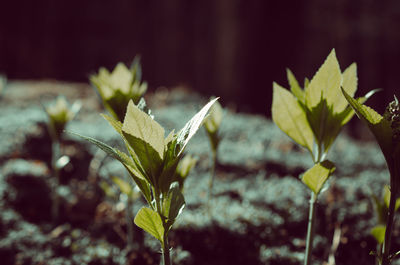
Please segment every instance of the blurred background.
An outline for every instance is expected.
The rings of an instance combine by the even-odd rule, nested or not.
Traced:
[[[368,104],[382,111],[398,88],[400,52],[400,1],[346,0],[327,1],[311,0],[304,1],[236,0],[214,0],[192,1],[184,0],[150,1],[125,0],[115,1],[74,0],[64,1],[41,0],[31,1],[19,1],[4,2],[0,18],[0,71],[7,75],[9,79],[53,79],[67,81],[88,82],[88,76],[102,66],[111,69],[120,61],[130,64],[136,54],[140,54],[143,68],[143,76],[153,91],[162,86],[168,87],[183,86],[207,96],[216,95],[221,97],[224,104],[229,104],[241,111],[257,113],[269,116],[272,96],[272,82],[276,81],[287,87],[285,67],[290,68],[299,80],[312,76],[334,47],[343,71],[352,61],[358,64],[359,96],[372,89],[381,87],[385,90],[370,100]]]

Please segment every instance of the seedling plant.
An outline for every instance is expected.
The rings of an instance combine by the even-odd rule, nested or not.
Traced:
[[[311,264],[311,256],[313,241],[313,234],[315,219],[315,210],[317,198],[327,180],[331,176],[335,169],[335,165],[330,161],[326,159],[326,155],[343,127],[353,116],[354,112],[341,93],[340,87],[352,96],[357,91],[357,70],[355,62],[352,64],[342,73],[334,50],[332,50],[325,61],[311,80],[305,79],[304,88],[301,88],[293,73],[288,69],[287,76],[290,87],[290,91],[274,82],[273,87],[272,118],[276,125],[299,145],[303,147],[310,153],[314,166],[305,172],[301,177],[302,182],[311,190],[311,195],[310,202],[304,263],[306,265]],[[360,101],[365,101],[371,94],[360,99]]]
[[[177,218],[181,213],[185,205],[185,201],[179,185],[179,177],[176,171],[179,162],[182,158],[185,147],[201,126],[209,110],[217,99],[213,99],[208,103],[176,134],[173,129],[165,138],[165,132],[162,126],[149,115],[141,110],[130,100],[123,123],[107,115],[102,115],[118,133],[125,144],[128,154],[90,137],[82,136],[81,137],[96,145],[104,151],[122,163],[140,190],[149,207],[142,207],[136,215],[134,220],[135,224],[156,238],[161,243],[163,265],[170,265],[170,247],[168,239],[168,234]]]
[[[49,105],[50,106],[45,107],[45,111],[48,117],[48,131],[51,138],[52,143],[52,147],[51,164],[52,171],[55,177],[54,179],[55,183],[53,191],[52,215],[53,221],[57,221],[59,214],[59,197],[57,193],[57,189],[59,185],[60,179],[60,170],[64,167],[69,163],[69,157],[64,155],[63,157],[61,154],[61,147],[60,143],[62,139],[64,129],[69,121],[73,119],[80,109],[81,105],[80,101],[76,101],[72,106],[69,106],[65,98],[61,96],[59,96],[54,103]]]
[[[146,108],[143,96],[147,89],[147,83],[142,81],[142,73],[139,56],[136,56],[130,68],[121,62],[117,64],[111,74],[106,68],[100,68],[98,74],[91,75],[90,80],[93,86],[99,94],[103,104],[113,118],[121,122],[122,122],[125,116],[125,112],[130,99],[136,105],[141,101],[141,107],[142,109]],[[133,225],[131,221],[132,213],[132,207],[133,201],[125,186],[130,184],[130,183],[117,177],[113,177],[113,181],[121,190],[123,197],[128,196],[126,200],[124,200],[127,219],[127,236],[128,248],[133,248]],[[105,153],[99,152],[95,155],[96,160],[102,160],[106,157],[100,157]],[[133,191],[135,187],[131,186],[128,190]]]
[[[393,258],[400,254],[400,251],[396,253],[391,253],[391,240],[396,208],[397,200],[400,194],[400,109],[400,104],[396,97],[387,107],[383,116],[378,113],[358,100],[354,99],[348,92],[342,89],[343,94],[360,119],[366,124],[375,137],[385,158],[390,174],[390,196],[386,221],[385,233],[381,252],[377,254],[381,265],[390,265],[393,259]]]
[[[209,183],[208,188],[209,191],[208,198],[209,201],[212,196],[212,190],[215,172],[218,161],[218,157],[217,156],[218,152],[218,148],[221,140],[221,136],[219,130],[223,117],[223,110],[218,101],[210,108],[210,115],[205,119],[204,126],[206,132],[209,139],[211,149],[212,157]]]

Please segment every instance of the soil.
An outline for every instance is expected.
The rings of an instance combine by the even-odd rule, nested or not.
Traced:
[[[42,106],[47,104],[59,94],[65,95],[70,102],[78,99],[83,102],[83,107],[75,119],[68,124],[67,130],[96,138],[114,146],[121,146],[118,135],[99,114],[104,112],[94,91],[86,84],[63,83],[54,81],[11,82],[0,98],[0,256],[1,264],[25,265],[38,264],[128,264],[143,265],[160,264],[160,246],[156,240],[134,225],[134,244],[127,248],[127,221],[123,198],[110,180],[111,176],[126,177],[123,167],[111,158],[103,157],[96,147],[70,134],[65,134],[61,144],[63,153],[72,159],[61,172],[60,183],[57,188],[51,168],[51,141],[47,131],[47,118]],[[208,182],[210,175],[210,148],[203,130],[199,131],[187,148],[187,152],[198,158],[198,163],[186,180],[184,191],[186,206],[170,234],[173,265],[264,264],[302,264],[304,250],[310,192],[300,181],[299,176],[312,165],[309,154],[298,147],[268,119],[262,116],[244,114],[226,110],[221,129],[222,139],[218,153],[218,163],[211,200],[208,202]],[[328,182],[327,188],[319,197],[317,208],[314,247],[312,255],[313,264],[359,264],[375,264],[375,257],[369,254],[376,249],[376,243],[369,231],[378,223],[372,196],[381,196],[383,186],[390,181],[383,156],[374,142],[358,142],[343,131],[327,157],[338,167]],[[145,96],[156,120],[168,130],[182,128],[186,121],[206,102],[205,98],[181,89],[164,89]],[[54,190],[60,198],[60,216],[54,221],[51,212]],[[400,249],[399,226],[395,224],[392,250]],[[133,207],[133,216],[144,204],[143,198],[136,198]],[[103,182],[111,186],[114,195],[105,192]],[[335,233],[338,244],[336,250],[331,247]],[[101,163],[97,165],[92,160],[100,158]]]

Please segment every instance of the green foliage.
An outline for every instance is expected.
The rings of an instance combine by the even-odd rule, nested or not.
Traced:
[[[316,164],[310,169],[305,172],[302,177],[302,181],[317,195],[319,194],[323,186],[323,185],[332,173],[334,172],[335,168],[334,164],[328,160],[324,161]]]
[[[204,123],[204,127],[209,138],[211,146],[213,150],[217,150],[220,140],[219,130],[223,117],[223,111],[222,107],[219,102],[216,102],[211,108],[209,114],[209,116],[205,119]]]
[[[134,220],[135,224],[147,232],[160,241],[161,244],[164,244],[164,227],[163,222],[160,216],[157,212],[152,209],[146,207],[142,207],[136,215]]]
[[[317,162],[316,158],[321,157],[326,154],[339,133],[342,127],[350,120],[354,113],[341,93],[340,86],[349,94],[353,95],[357,89],[357,72],[355,63],[351,64],[342,74],[334,50],[333,50],[311,80],[306,79],[305,84],[305,89],[302,89],[292,72],[288,68],[287,75],[290,87],[290,91],[275,83],[273,85],[272,118],[279,128],[283,131],[297,143],[306,148]],[[319,150],[313,149],[315,144]]]
[[[373,195],[373,197],[375,205],[375,209],[378,219],[378,224],[374,227],[371,229],[371,233],[377,241],[379,244],[383,244],[385,232],[385,225],[387,221],[387,217],[388,213],[390,199],[391,195],[390,188],[388,185],[385,185],[382,194],[381,198],[376,197],[378,196]],[[400,198],[397,198],[396,201],[394,210],[396,211],[399,209],[400,205]]]
[[[189,154],[188,154],[183,157],[183,158],[178,164],[176,170],[176,174],[179,176],[177,180],[179,184],[181,190],[183,189],[183,185],[186,178],[189,174],[190,172],[195,166],[197,162],[197,158],[195,158]]]
[[[73,119],[81,107],[81,103],[77,100],[71,107],[63,96],[59,96],[54,103],[44,108],[48,116],[49,120],[49,132],[53,140],[60,140],[61,136],[66,125],[69,121]]]
[[[174,222],[181,212],[185,205],[185,202],[178,183],[181,177],[177,172],[177,167],[183,156],[183,152],[189,141],[198,130],[202,124],[208,112],[217,99],[213,99],[207,104],[177,133],[173,131],[166,137],[164,137],[164,129],[146,113],[142,111],[130,100],[123,123],[107,115],[103,115],[110,124],[121,136],[128,150],[129,156],[125,153],[119,150],[97,140],[89,137],[78,135],[96,145],[108,154],[120,161],[127,170],[148,202],[150,208],[142,208],[135,218],[135,223],[149,233],[159,240],[164,247],[166,237]],[[118,184],[123,192],[128,192],[128,187],[118,180]]]
[[[111,114],[114,118],[120,121],[124,119],[126,107],[131,99],[136,105],[147,90],[147,83],[141,81],[141,68],[139,60],[139,57],[135,57],[134,61],[129,69],[122,63],[118,63],[111,73],[106,68],[100,68],[98,74],[93,75],[89,78],[92,84],[97,90],[102,100],[105,107]]]

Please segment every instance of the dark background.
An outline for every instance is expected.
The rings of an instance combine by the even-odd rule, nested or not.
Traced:
[[[0,71],[6,74],[9,79],[51,79],[87,82],[89,74],[95,72],[101,65],[111,69],[120,61],[130,64],[136,54],[141,54],[144,78],[153,90],[160,86],[170,87],[184,85],[207,96],[214,95],[220,96],[224,104],[235,104],[240,111],[256,112],[269,115],[272,96],[272,81],[287,86],[285,67],[289,67],[299,80],[312,76],[332,49],[335,48],[342,70],[354,61],[358,64],[359,96],[374,88],[384,88],[382,92],[368,102],[380,111],[392,99],[399,82],[400,42],[400,1],[344,0],[327,1],[315,0],[302,1],[240,0],[204,0],[200,1],[180,0],[158,1],[132,0],[110,1],[89,0],[85,1],[59,1],[49,0],[19,1],[2,1],[0,20]]]

